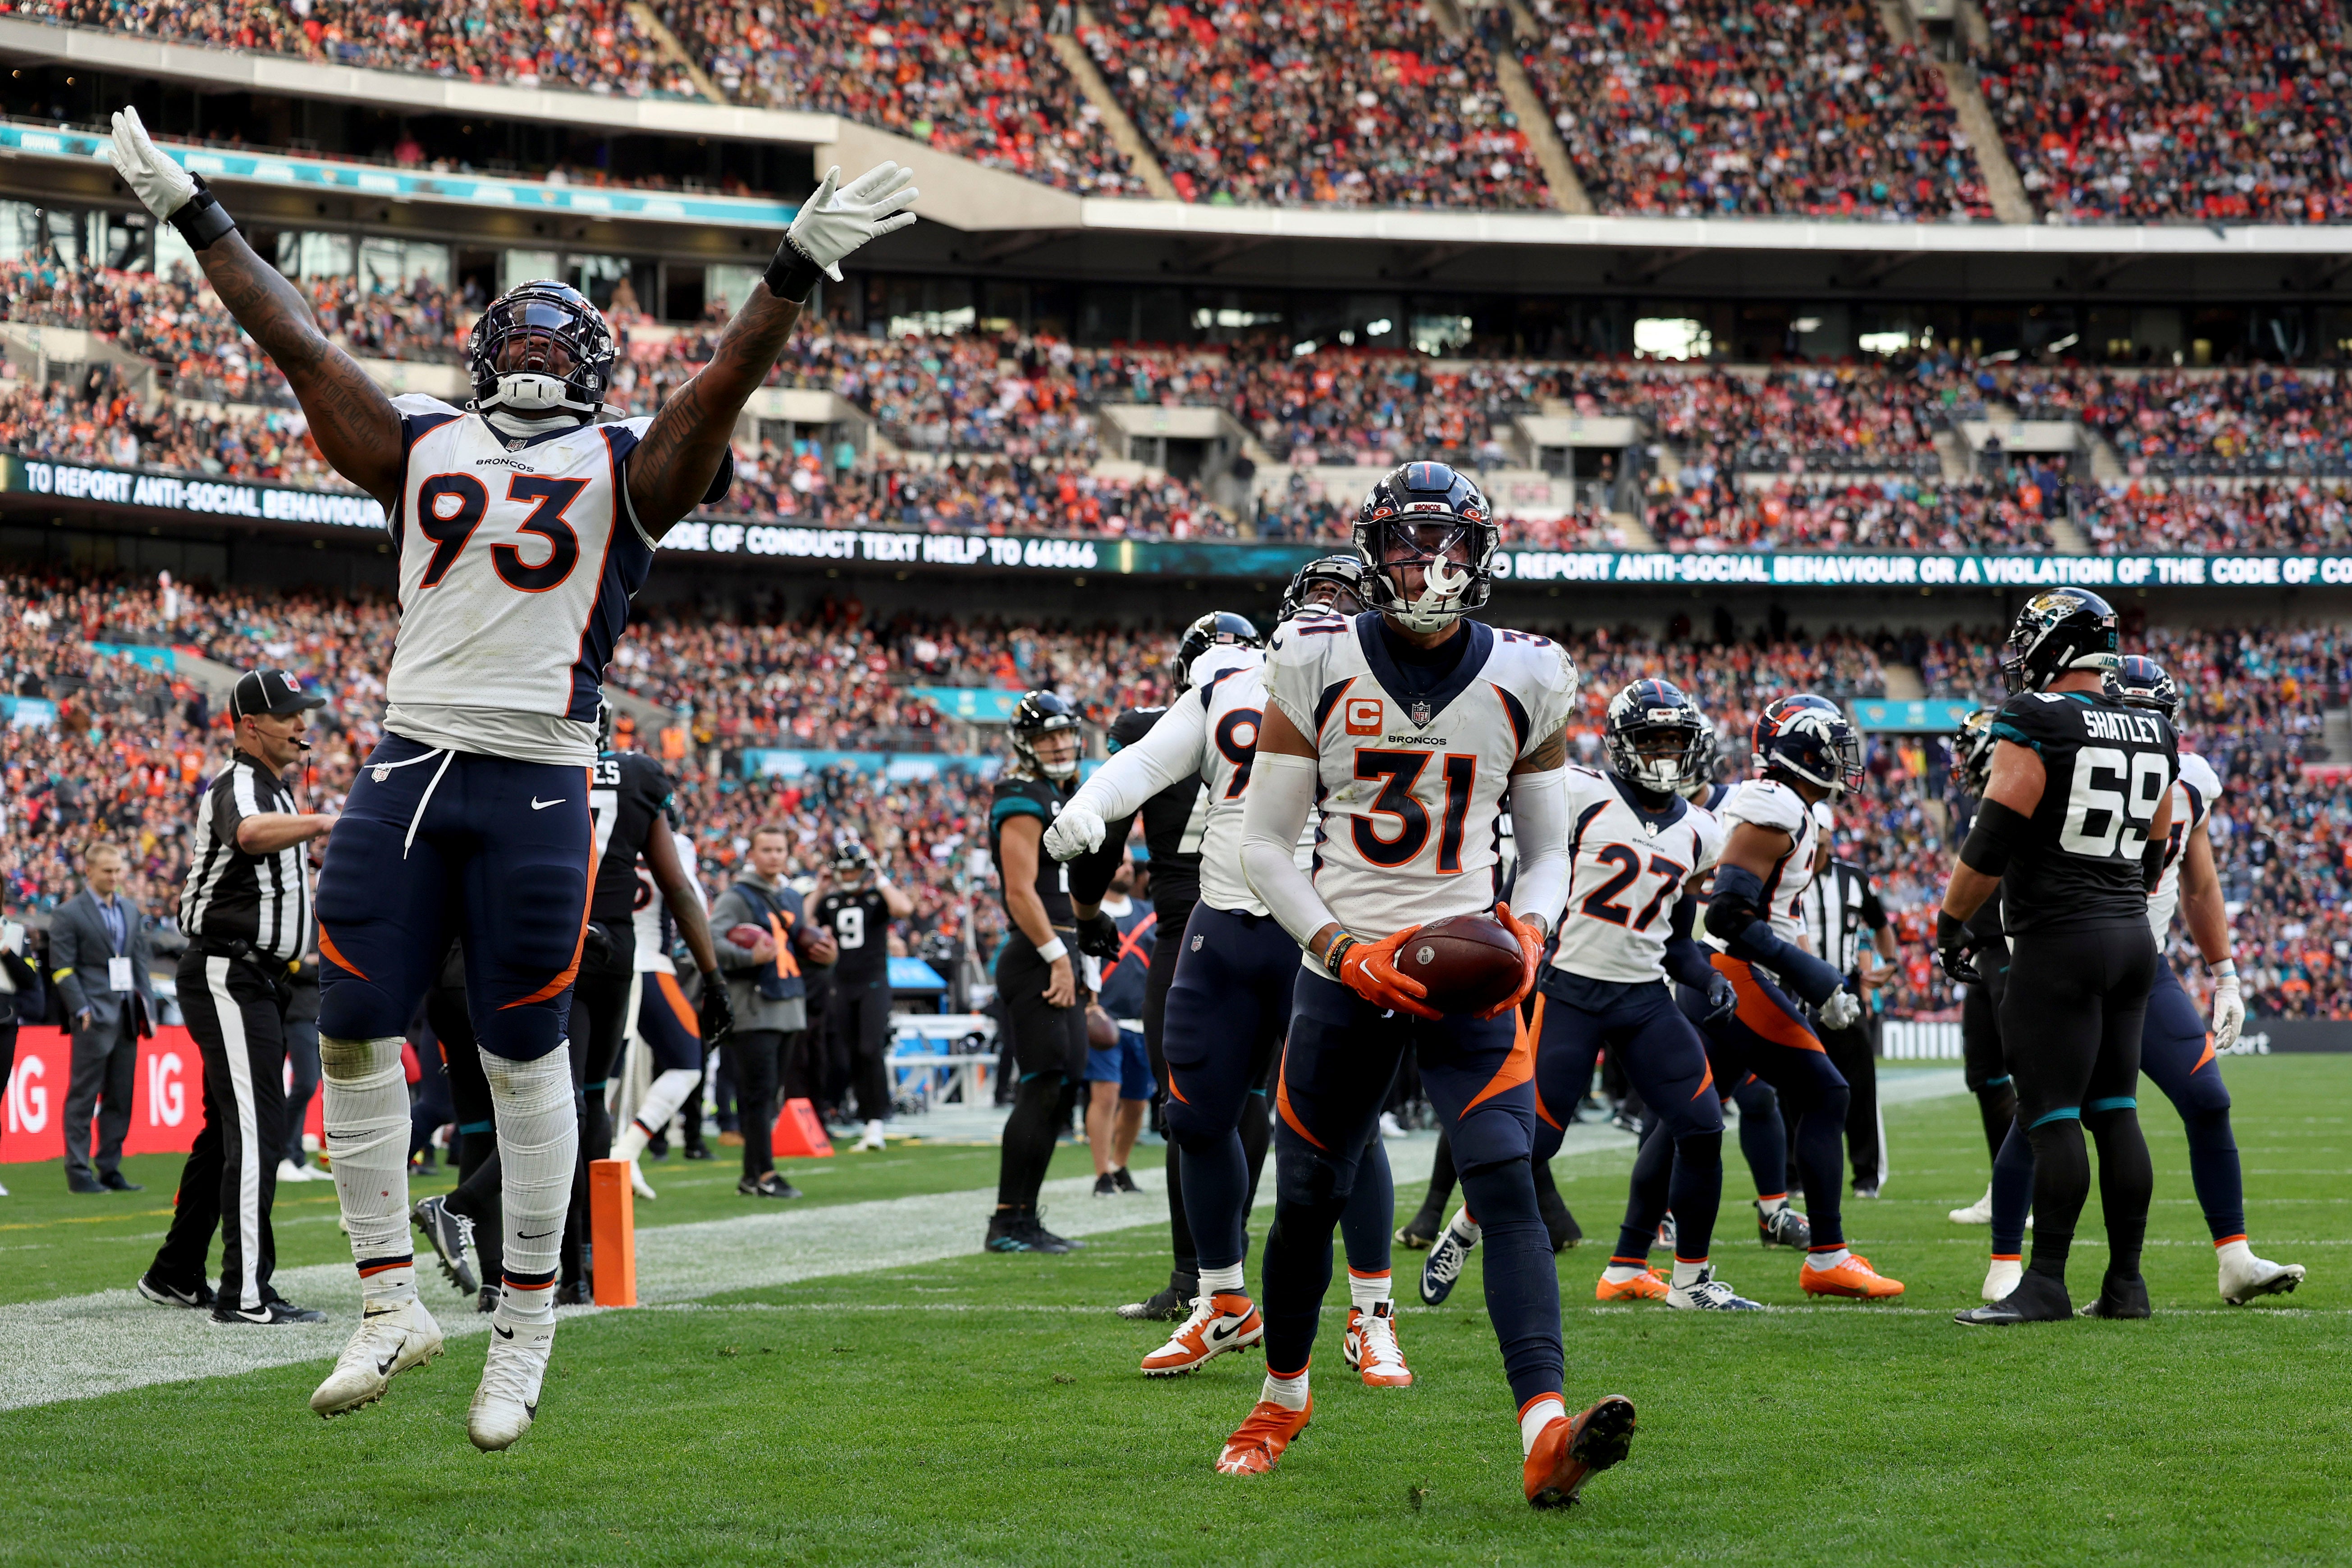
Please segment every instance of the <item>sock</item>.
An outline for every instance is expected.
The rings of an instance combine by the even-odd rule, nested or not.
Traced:
[[[1287,1410],[1297,1411],[1307,1408],[1309,1394],[1307,1368],[1302,1366],[1297,1373],[1287,1376],[1276,1373],[1270,1368],[1262,1384],[1261,1401],[1276,1404]]]
[[[1995,1155],[1990,1188],[1992,1213],[1990,1240],[1993,1253],[2021,1253],[2033,1199],[2035,1182],[2034,1151],[2022,1127],[2013,1120]]]
[[[1708,1266],[1708,1259],[1703,1257],[1696,1259],[1688,1259],[1677,1255],[1674,1262],[1671,1282],[1673,1286],[1686,1289],[1697,1282]]]
[[[1538,1206],[1530,1165],[1525,1157],[1487,1166],[1462,1165],[1459,1173],[1465,1216],[1475,1213],[1484,1239],[1483,1295],[1515,1401],[1521,1404],[1541,1394],[1559,1394],[1564,1375],[1558,1264]]]
[[[1182,1169],[1181,1199],[1187,1235],[1197,1249],[1198,1271],[1204,1280],[1228,1262],[1237,1270],[1246,1253],[1245,1208],[1250,1185],[1242,1135],[1233,1129],[1203,1137],[1187,1129],[1176,1134],[1182,1142],[1171,1146],[1171,1153],[1181,1153]]]
[[[1788,1208],[1788,1194],[1784,1192],[1768,1195],[1760,1194],[1756,1201],[1764,1217],[1768,1218]]]
[[[1843,1245],[1842,1209],[1846,1118],[1851,1098],[1849,1085],[1808,1083],[1802,1091],[1807,1100],[1798,1111],[1792,1150],[1802,1172],[1811,1237],[1816,1246]]]
[[[2016,1105],[2016,1098],[2011,1079],[2005,1077],[1977,1090],[1981,1120],[1986,1137],[1989,1152],[1997,1158],[2000,1145],[2014,1120]]]
[[[1202,1268],[1197,1274],[1196,1294],[1213,1296],[1218,1294],[1246,1295],[1244,1266],[1238,1262],[1224,1268]]]
[[[2138,1275],[2153,1188],[2152,1163],[2134,1108],[2126,1107],[2084,1114],[2084,1123],[2097,1145],[2103,1217],[2107,1232],[2109,1254],[2105,1274],[2126,1279]]]
[[[1558,1394],[1538,1394],[1525,1403],[1521,1410],[1519,1423],[1524,1457],[1531,1452],[1540,1434],[1553,1421],[1566,1418],[1564,1401]]]
[[[624,1128],[614,1141],[612,1152],[614,1158],[625,1162],[635,1162],[640,1157],[649,1143],[651,1135],[642,1124],[634,1121]]]
[[[407,1149],[411,1118],[399,1037],[356,1040],[322,1037],[320,1041],[325,1143],[368,1310],[398,1304],[416,1298],[413,1245],[408,1235]]]
[[[1772,1193],[1785,1200],[1788,1177],[1787,1130],[1779,1099],[1769,1086],[1751,1076],[1733,1091],[1732,1099],[1738,1110],[1738,1142],[1759,1194]]]
[[[1706,1258],[1711,1250],[1711,1241],[1720,1205],[1722,1184],[1721,1132],[1686,1134],[1674,1141],[1675,1160],[1669,1185],[1671,1213],[1675,1216],[1676,1255]]]
[[[634,1148],[640,1153],[651,1138],[665,1130],[701,1079],[698,1072],[690,1068],[671,1068],[659,1073],[649,1085],[639,1105],[632,1130],[642,1133]],[[631,1130],[625,1130],[623,1137],[627,1138]],[[620,1157],[634,1158],[635,1152]]]
[[[1607,1283],[1622,1284],[1641,1277],[1647,1272],[1646,1253],[1636,1256],[1621,1253],[1612,1257],[1604,1269],[1603,1278]]]
[[[1810,1250],[1804,1266],[1811,1269],[1828,1270],[1839,1267],[1851,1257],[1850,1250],[1841,1243]]]
[[[1482,1228],[1465,1207],[1457,1211],[1449,1225],[1449,1229],[1456,1238],[1467,1246],[1475,1246],[1482,1237]]]
[[[1385,1280],[1389,1274],[1396,1206],[1392,1174],[1382,1141],[1376,1132],[1358,1163],[1354,1183],[1339,1224],[1342,1247],[1351,1275],[1377,1276]]]
[[[1006,1121],[1001,1137],[1000,1208],[1033,1208],[1049,1165],[1063,1118],[1056,1113],[1061,1100],[1064,1074],[1048,1071],[1025,1077],[1016,1089],[1013,1110]]]
[[[2071,1243],[2090,1186],[2089,1155],[2079,1118],[2055,1117],[2026,1131],[2033,1156],[2033,1208],[2039,1223],[2029,1271],[2063,1282]]]
[[[495,1108],[502,1170],[501,1193],[503,1296],[499,1310],[509,1323],[545,1323],[552,1321],[552,1289],[578,1151],[579,1126],[567,1055],[560,1049],[530,1061],[513,1061],[484,1051],[482,1062]]]
[[[2194,1112],[2184,1118],[2193,1185],[2216,1245],[2227,1238],[2242,1236],[2246,1228],[2241,1163],[2231,1123],[2228,1106]]]
[[[1433,1158],[1430,1184],[1422,1207],[1433,1214],[1442,1214],[1454,1189],[1457,1178],[1450,1145],[1450,1131],[1441,1127],[1440,1138]]]
[[[1349,1271],[1351,1305],[1358,1310],[1368,1312],[1380,1303],[1391,1300],[1391,1273],[1386,1269],[1375,1274],[1360,1273],[1351,1267]]]
[[[1664,1133],[1663,1121],[1654,1121],[1645,1130],[1630,1178],[1628,1203],[1615,1252],[1618,1258],[1645,1259],[1650,1247],[1654,1244],[1660,1218],[1666,1212],[1675,1173],[1675,1142]]]
[[[2216,1242],[2217,1262],[2225,1267],[2233,1262],[2244,1264],[2252,1261],[2253,1257],[2247,1238],[2242,1235]]]

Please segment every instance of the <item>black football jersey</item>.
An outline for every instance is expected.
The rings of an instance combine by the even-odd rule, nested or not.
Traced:
[[[2021,693],[2004,703],[1991,727],[1996,739],[2032,748],[2043,763],[2047,784],[2031,820],[2026,843],[2012,856],[2002,881],[2002,926],[2011,937],[2039,931],[2147,924],[2142,861],[2148,834],[2179,772],[2177,735],[2161,713],[2126,706],[2099,693]]]
[[[993,788],[989,826],[990,852],[1000,869],[1000,895],[1003,890],[1001,835],[1003,825],[1017,816],[1036,816],[1042,828],[1052,824],[1069,795],[1053,781],[1040,777],[1000,777]],[[1035,887],[1050,922],[1058,927],[1073,927],[1075,921],[1070,891],[1068,867],[1045,853],[1040,843]],[[1067,782],[1073,794],[1077,782],[1075,776]]]
[[[1207,812],[1205,790],[1198,777],[1188,777],[1148,798],[1139,808],[1150,860],[1150,892],[1155,910],[1165,910],[1198,900],[1200,846]],[[1103,845],[1097,852],[1071,861],[1071,889],[1080,900],[1097,903],[1116,872],[1135,818],[1129,816],[1107,822]],[[1148,734],[1167,709],[1156,707],[1122,710],[1112,722],[1108,734],[1115,749],[1134,744]]]
[[[594,765],[589,801],[598,861],[590,912],[592,919],[626,930],[632,926],[639,888],[636,871],[639,856],[656,823],[670,807],[675,790],[661,764],[641,752],[606,752],[600,754]]]
[[[858,889],[835,889],[827,892],[815,905],[815,921],[832,932],[840,952],[835,967],[838,978],[845,984],[862,985],[887,975],[887,940],[889,918],[887,902],[879,891],[870,887]]]

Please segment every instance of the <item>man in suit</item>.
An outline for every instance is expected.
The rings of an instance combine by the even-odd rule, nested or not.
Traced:
[[[66,1165],[69,1189],[78,1194],[141,1191],[118,1169],[132,1110],[138,1039],[152,1031],[152,952],[140,910],[122,890],[125,859],[118,847],[100,841],[84,851],[85,890],[59,908],[49,930],[53,976],[63,999],[72,1038],[70,1082],[64,1110]],[[94,1110],[100,1118],[95,1158],[87,1143]]]

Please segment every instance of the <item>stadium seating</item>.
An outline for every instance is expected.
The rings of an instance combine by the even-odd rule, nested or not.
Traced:
[[[1941,76],[1911,47],[1887,39],[1872,7],[1789,1],[1754,5],[1696,0],[1671,6],[1626,5],[1609,0],[1530,0],[1543,41],[1525,52],[1525,66],[1548,101],[1591,197],[1601,212],[1682,216],[1758,216],[1966,220],[1993,216],[1981,174],[1957,126]]]

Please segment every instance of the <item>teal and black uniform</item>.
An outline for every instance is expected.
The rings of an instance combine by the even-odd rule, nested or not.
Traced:
[[[1073,1084],[1083,1078],[1087,1050],[1083,1001],[1061,1008],[1044,1000],[1051,967],[1016,923],[995,961],[994,973],[1000,1000],[1011,1036],[1011,1054],[1023,1079],[1047,1072],[1066,1073]],[[1051,825],[1070,795],[1059,784],[1042,777],[1007,775],[993,785],[989,826],[989,842],[992,860],[1003,868],[1002,835],[1005,824],[1021,816],[1035,816],[1042,827]],[[1071,963],[1076,963],[1075,919],[1066,866],[1045,855],[1040,847],[1034,888],[1053,928],[1069,948]]]

